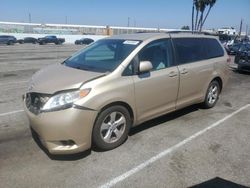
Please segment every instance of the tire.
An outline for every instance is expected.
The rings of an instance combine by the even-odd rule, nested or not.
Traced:
[[[203,105],[203,107],[207,109],[210,108],[214,107],[217,102],[219,98],[219,95],[221,91],[220,83],[219,85],[218,81],[214,80],[209,84],[206,94],[205,99],[202,105]]]
[[[12,41],[8,41],[7,45],[14,45],[14,42]]]
[[[131,120],[130,115],[128,111],[125,107],[116,105],[118,106],[112,106],[104,110],[99,114],[97,118],[93,129],[92,138],[93,143],[97,148],[105,151],[106,150],[111,150],[119,146],[123,143],[124,143],[128,136],[128,133],[131,126]]]
[[[238,64],[237,69],[238,72],[241,72],[242,70],[241,66]]]

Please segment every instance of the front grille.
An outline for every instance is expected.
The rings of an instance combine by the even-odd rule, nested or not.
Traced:
[[[47,101],[48,101],[50,96],[46,94],[36,93],[32,92],[34,93],[27,93],[25,98],[26,106],[29,110],[31,112],[35,114],[39,114],[40,113],[42,108]]]

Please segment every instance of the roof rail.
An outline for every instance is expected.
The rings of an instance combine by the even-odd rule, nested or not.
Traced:
[[[213,36],[217,34],[214,34],[207,32],[192,31],[190,30],[177,30],[175,31],[167,31],[166,33],[174,34],[183,33],[195,34],[208,35],[213,35]]]

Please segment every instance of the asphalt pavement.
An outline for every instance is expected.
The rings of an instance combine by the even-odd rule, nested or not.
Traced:
[[[210,185],[222,185],[226,187],[238,185],[250,187],[250,74],[237,72],[233,63],[231,65],[231,72],[228,85],[224,88],[217,105],[210,110],[202,109],[198,104],[184,109],[152,120],[132,129],[126,142],[119,147],[111,151],[101,152],[94,149],[75,155],[61,156],[50,156],[40,144],[33,139],[29,130],[29,122],[23,110],[21,96],[26,90],[28,81],[34,72],[47,65],[64,61],[71,54],[84,47],[75,45],[31,45],[27,44],[11,46],[0,46],[0,183],[0,187],[16,187],[20,188],[35,187],[112,187],[186,187]]]

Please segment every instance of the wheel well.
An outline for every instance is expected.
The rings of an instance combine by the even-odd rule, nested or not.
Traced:
[[[106,109],[112,106],[119,105],[125,107],[128,111],[129,112],[132,123],[133,125],[134,119],[134,114],[132,109],[129,104],[125,103],[126,102],[116,101],[118,102],[113,102],[103,107],[99,112],[101,112]]]
[[[220,85],[220,89],[222,92],[223,84],[222,79],[219,77],[217,77],[212,80],[212,81],[216,80],[219,84]]]

